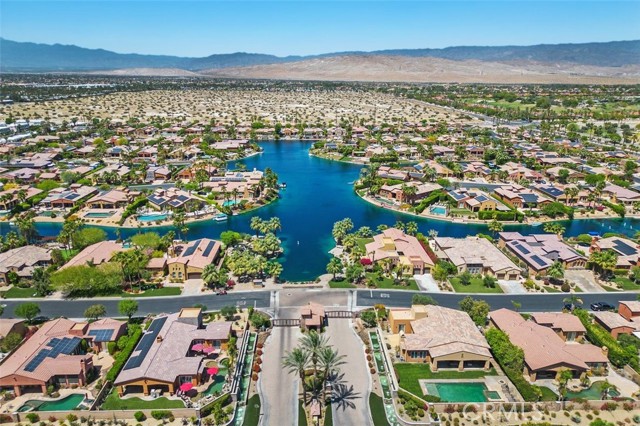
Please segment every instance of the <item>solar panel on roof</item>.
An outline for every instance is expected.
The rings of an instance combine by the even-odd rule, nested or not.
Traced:
[[[199,244],[200,244],[201,240],[196,240],[191,246],[186,249],[182,256],[184,257],[189,256],[191,256],[195,251]]]
[[[203,256],[206,257],[210,254],[212,250],[215,245],[215,241],[210,241],[207,246],[203,253]]]
[[[111,336],[113,335],[113,329],[100,329],[98,330],[90,330],[88,334],[94,337],[94,341],[97,342],[107,342],[111,340]]]
[[[517,247],[524,255],[530,254],[530,252],[527,248],[523,246],[519,243],[517,243]]]
[[[534,261],[534,262],[540,266],[545,266],[547,263],[542,260],[539,256],[535,255],[530,258]]]
[[[157,319],[152,322],[147,331],[136,347],[134,352],[138,352],[138,355],[129,358],[123,369],[127,370],[140,367],[148,352],[163,326],[166,321],[167,317],[163,317]]]
[[[630,246],[624,242],[619,240],[615,242],[614,247],[617,251],[621,252],[623,255],[628,256],[636,253],[636,249]]]

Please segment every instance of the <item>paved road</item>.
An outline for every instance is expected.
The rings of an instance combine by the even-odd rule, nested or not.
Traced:
[[[329,344],[339,351],[339,355],[345,355],[345,364],[340,367],[340,372],[333,386],[332,399],[332,405],[334,424],[344,426],[371,426],[371,421],[369,413],[368,398],[370,385],[369,381],[370,377],[366,367],[366,361],[364,357],[364,350],[362,341],[350,327],[351,320],[344,318],[331,318],[325,332],[329,339]]]
[[[137,298],[139,309],[137,315],[144,316],[148,314],[177,312],[183,307],[188,307],[198,304],[203,304],[210,310],[216,310],[229,305],[244,307],[269,308],[271,301],[271,291],[255,291],[253,292],[235,292],[222,296],[210,295],[202,295],[167,297]],[[95,304],[103,304],[107,310],[107,316],[120,317],[117,306],[121,298],[95,298],[93,299],[59,300],[51,299],[34,299],[22,300],[12,299],[0,300],[5,307],[3,317],[13,317],[15,306],[28,301],[36,302],[40,306],[41,315],[53,318],[61,316],[72,318],[83,318],[85,309],[89,306]]]
[[[451,293],[433,293],[387,290],[344,290],[282,289],[272,293],[268,290],[259,290],[243,292],[232,292],[225,296],[205,295],[149,298],[138,298],[139,306],[138,315],[178,311],[183,307],[204,304],[210,310],[216,310],[228,305],[245,307],[252,306],[273,312],[276,294],[282,307],[298,307],[312,301],[331,307],[338,306],[353,307],[369,307],[379,303],[389,307],[409,307],[414,294],[427,294],[432,297],[441,305],[446,307],[457,308],[460,300],[467,295]],[[93,299],[61,300],[45,299],[12,299],[0,300],[0,303],[6,305],[3,317],[12,317],[16,305],[29,301],[39,303],[43,315],[51,317],[64,316],[70,318],[83,318],[85,309],[92,304],[103,304],[107,309],[107,316],[119,316],[117,305],[121,298],[95,298]],[[521,310],[526,312],[551,311],[558,311],[562,309],[563,301],[568,295],[560,293],[546,294],[479,294],[471,296],[486,300],[493,309],[502,308],[512,308],[512,300],[522,304]],[[586,306],[597,301],[603,301],[615,305],[622,300],[636,300],[639,292],[608,292],[606,293],[577,293]]]
[[[298,422],[299,377],[294,373],[288,373],[282,367],[282,359],[286,353],[295,347],[301,334],[298,327],[274,327],[265,345],[263,356],[262,370],[259,383],[259,391],[261,398],[263,416],[260,423],[261,426],[274,426],[289,425],[296,426]],[[276,318],[298,318],[298,308],[278,308],[276,312]]]
[[[471,296],[475,298],[485,300],[490,304],[492,309],[506,308],[513,309],[512,300],[521,303],[521,312],[560,311],[564,305],[563,300],[569,295],[562,293],[548,293],[546,294],[476,294]],[[394,291],[380,291],[358,290],[356,304],[361,307],[369,307],[378,304],[394,307],[410,307],[413,295],[418,292]],[[616,305],[619,301],[628,300],[636,300],[638,293],[610,293],[580,293],[576,294],[583,302],[586,307],[594,302],[601,301]],[[432,297],[442,306],[452,308],[458,308],[458,302],[467,295],[452,293],[432,293],[428,295]]]

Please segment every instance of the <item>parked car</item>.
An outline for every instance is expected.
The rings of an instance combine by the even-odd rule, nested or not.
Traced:
[[[590,305],[591,310],[596,311],[610,311],[615,309],[616,308],[612,305],[606,302],[595,302]]]

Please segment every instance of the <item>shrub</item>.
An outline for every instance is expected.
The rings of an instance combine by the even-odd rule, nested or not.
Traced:
[[[117,345],[116,342],[108,342],[107,345],[107,349],[109,354],[113,356],[115,353],[117,349]]]
[[[568,282],[564,282],[561,286],[561,291],[566,293],[570,292],[571,288]]]
[[[126,362],[129,358],[142,334],[142,329],[136,326],[133,332],[127,342],[127,346],[121,351],[115,357],[113,365],[109,371],[106,376],[106,380],[114,381]],[[133,327],[131,324],[129,327]]]
[[[26,416],[30,423],[36,423],[40,421],[39,415],[36,413],[28,413]]]
[[[146,419],[146,415],[141,411],[136,411],[138,412],[134,413],[134,418],[139,422],[141,422],[145,420]]]
[[[153,410],[152,412],[151,410],[151,415],[154,419],[159,420],[168,419],[174,416],[170,410]]]

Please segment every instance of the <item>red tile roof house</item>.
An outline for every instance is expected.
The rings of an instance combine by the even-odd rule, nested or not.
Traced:
[[[438,306],[425,306],[426,316],[410,321],[412,333],[401,335],[400,348],[405,359],[409,362],[428,362],[432,371],[436,371],[440,369],[456,369],[460,371],[471,368],[488,370],[492,367],[493,360],[489,345],[482,334],[466,312]]]
[[[640,320],[640,301],[620,301],[619,304],[618,313],[626,319],[632,321]]]
[[[206,364],[209,356],[205,350],[193,350],[194,345],[198,344],[212,349],[211,354],[217,355],[222,350],[226,350],[232,331],[232,322],[211,322],[205,326],[202,321],[202,310],[198,308],[184,308],[178,313],[156,317],[139,342],[114,383],[120,395],[127,393],[142,393],[148,396],[150,389],[161,389],[172,394],[184,383],[190,383],[196,386],[201,384],[206,376]]]
[[[607,311],[593,312],[595,321],[608,331],[616,340],[620,334],[631,334],[635,332],[639,324],[635,322],[626,319],[617,313]]]
[[[433,268],[435,264],[425,249],[417,238],[410,236],[395,228],[388,228],[380,234],[374,236],[374,241],[365,245],[367,257],[373,262],[377,262],[385,259],[389,259],[395,264],[400,264],[404,272],[412,275],[417,273],[422,274],[428,272]]]
[[[511,342],[522,349],[524,353],[525,369],[524,373],[532,382],[541,379],[554,379],[559,371],[567,369],[576,377],[595,369],[606,369],[608,362],[607,356],[602,349],[590,344],[585,344],[566,342],[550,328],[524,319],[519,313],[506,309],[500,309],[489,313],[491,324],[508,335]]]
[[[577,316],[567,313],[535,313],[531,315],[531,319],[536,323],[552,329],[565,341],[582,341],[586,333],[586,330],[579,318]]]
[[[46,323],[30,337],[10,356],[2,364],[0,370],[0,388],[11,388],[17,396],[21,395],[25,392],[46,392],[49,385],[56,384],[61,386],[86,385],[87,375],[93,367],[92,355],[85,352],[81,343],[84,338],[90,345],[95,343],[99,345],[107,341],[115,341],[124,331],[123,322],[113,320],[100,324],[77,323],[68,319],[60,318]]]
[[[300,308],[300,324],[302,329],[321,331],[322,327],[327,324],[327,319],[325,311],[323,306],[319,304],[310,301],[307,305]]]

